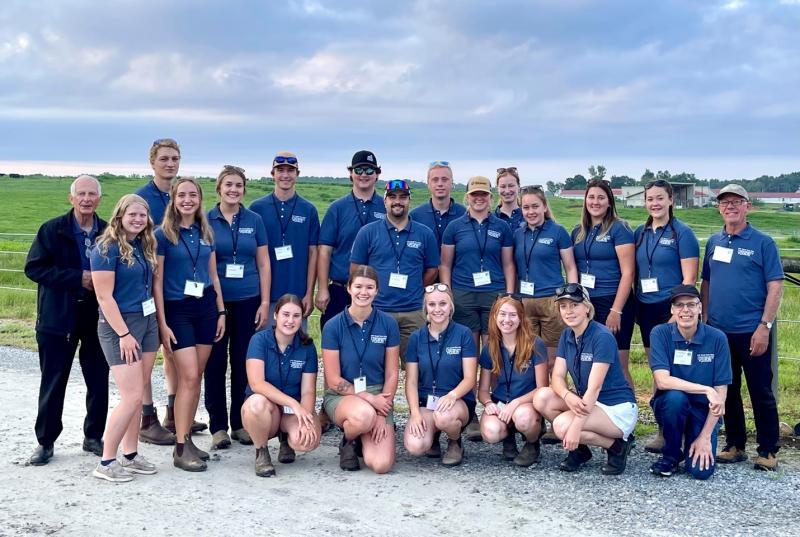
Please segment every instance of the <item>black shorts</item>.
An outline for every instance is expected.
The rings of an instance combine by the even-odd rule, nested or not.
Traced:
[[[472,400],[467,400],[462,398],[461,400],[466,404],[468,412],[468,417],[467,422],[463,424],[462,429],[462,433],[468,424],[477,418],[476,411],[476,401]],[[423,394],[418,394],[418,399],[420,408],[426,408],[427,399],[427,395],[423,396]]]
[[[473,332],[479,332],[483,334],[488,334],[489,315],[492,307],[498,296],[504,293],[503,291],[477,291],[453,289],[453,293],[455,306],[453,317],[453,321],[468,327]]]
[[[670,299],[661,302],[645,304],[637,301],[636,321],[640,328],[642,341],[645,348],[650,348],[650,333],[655,326],[668,322],[671,316],[671,301]]]
[[[623,308],[621,318],[620,329],[615,335],[619,350],[630,350],[636,310],[636,301],[633,293],[631,293]],[[592,297],[591,301],[595,309],[595,313],[594,320],[604,325],[615,299],[615,295],[607,295],[609,296]]]
[[[197,345],[212,345],[215,339],[218,316],[216,301],[216,293],[212,286],[205,288],[203,296],[198,298],[190,297],[174,301],[165,301],[164,306],[166,324],[172,331],[177,343],[172,344],[173,351]]]

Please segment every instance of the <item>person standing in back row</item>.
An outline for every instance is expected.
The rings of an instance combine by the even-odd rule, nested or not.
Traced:
[[[779,434],[779,424],[776,399],[772,390],[773,371],[771,362],[772,342],[770,335],[781,302],[783,273],[778,247],[771,237],[753,227],[747,220],[747,215],[752,206],[747,192],[741,185],[729,184],[720,190],[718,197],[719,210],[724,222],[724,229],[710,237],[706,245],[702,273],[701,297],[708,324],[725,332],[730,349],[733,378],[725,403],[725,415],[726,445],[716,459],[721,463],[735,463],[747,460],[746,445],[747,436],[741,390],[742,370],[746,379],[756,425],[757,455],[753,467],[762,470],[776,470],[778,465],[777,457]]]
[[[451,197],[453,182],[452,170],[449,161],[433,161],[428,165],[427,184],[431,197],[429,201],[411,210],[410,217],[413,221],[422,223],[433,231],[436,237],[438,247],[441,248],[443,234],[449,223],[459,217],[465,214],[466,208]]]
[[[521,226],[523,225],[524,219],[519,203],[520,178],[516,167],[497,168],[496,184],[501,203],[495,208],[494,215],[507,223],[511,229],[512,233]]]

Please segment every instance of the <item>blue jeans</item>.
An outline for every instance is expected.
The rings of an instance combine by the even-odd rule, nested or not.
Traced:
[[[689,455],[690,446],[700,434],[705,423],[708,413],[708,402],[704,395],[689,394],[676,390],[658,391],[653,401],[653,408],[656,420],[662,428],[665,442],[661,455],[672,462],[684,461],[685,471],[697,479],[704,480],[712,476],[715,469],[715,463],[705,470],[700,470],[699,465],[692,465],[692,459]],[[716,457],[717,441],[719,422],[714,427],[711,436],[711,451]]]

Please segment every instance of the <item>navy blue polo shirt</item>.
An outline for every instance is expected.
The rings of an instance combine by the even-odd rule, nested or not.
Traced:
[[[547,364],[547,351],[544,341],[536,335],[533,351],[520,372],[514,365],[515,357],[509,355],[507,350],[501,343],[500,348],[502,359],[501,370],[496,380],[496,384],[492,390],[492,395],[499,400],[506,403],[531,392],[536,388],[535,365]],[[488,346],[484,346],[481,352],[479,364],[489,374],[493,366]]]
[[[323,219],[319,237],[319,244],[332,247],[329,277],[331,281],[346,282],[349,277],[349,268],[352,246],[358,231],[364,226],[377,220],[385,219],[385,206],[382,198],[374,192],[372,199],[365,202],[359,199],[352,192],[333,202],[328,209]]]
[[[282,353],[275,338],[275,327],[257,332],[252,336],[246,354],[247,360],[259,360],[264,362],[264,380],[272,385],[283,393],[299,401],[301,400],[301,382],[303,373],[317,373],[318,367],[316,346],[312,343],[302,345],[298,334]],[[248,384],[246,395],[254,393]]]
[[[341,377],[351,383],[359,376],[366,375],[368,385],[385,384],[385,354],[387,348],[399,346],[400,338],[397,322],[389,315],[375,308],[370,315],[363,323],[361,327],[352,319],[346,307],[344,310],[329,320],[322,329],[322,349],[339,351]]]
[[[639,280],[652,277],[657,278],[659,290],[655,292],[643,293],[640,281],[635,282],[638,300],[643,303],[650,304],[662,302],[670,299],[671,289],[683,282],[683,274],[681,268],[681,259],[699,258],[699,243],[692,229],[675,217],[665,226],[661,226],[653,230],[652,226],[646,229],[641,224],[634,233],[634,241],[636,245],[636,264]]]
[[[196,223],[189,228],[180,227],[180,235],[176,245],[172,243],[165,237],[162,227],[157,228],[155,234],[157,241],[157,256],[164,256],[163,271],[163,292],[165,301],[183,300],[188,295],[184,295],[185,281],[190,280],[201,282],[205,289],[212,284],[209,272],[209,261],[211,253],[214,249],[214,244],[208,244],[202,237],[200,226]]]
[[[256,254],[257,248],[268,244],[266,231],[261,216],[241,206],[238,214],[234,215],[231,226],[225,219],[218,205],[208,212],[208,219],[214,233],[215,238],[217,271],[225,301],[237,301],[260,295],[259,273],[256,260]],[[244,273],[243,278],[226,278],[226,268],[228,264],[244,264]]]
[[[560,338],[557,350],[557,359],[565,360],[571,377],[581,398],[587,390],[589,376],[594,363],[606,363],[610,365],[599,394],[597,401],[610,406],[627,402],[636,403],[634,393],[623,373],[619,358],[616,339],[610,330],[592,319],[578,342],[571,327],[566,327]]]
[[[501,207],[499,204],[494,211],[495,216],[507,223],[513,233],[519,228],[525,225],[524,218],[520,207],[518,207],[512,211],[511,217],[501,211]]]
[[[249,208],[260,216],[267,231],[272,278],[270,302],[275,303],[283,294],[290,293],[302,297],[307,293],[307,279],[309,267],[309,247],[317,245],[320,231],[317,211],[313,204],[296,194],[287,201],[282,201],[272,194],[254,201]],[[275,247],[291,245],[293,257],[288,259],[276,260]]]
[[[406,362],[411,363],[418,363],[418,393],[421,401],[424,405],[427,395],[444,396],[458,386],[464,380],[463,365],[463,360],[467,358],[477,359],[477,352],[471,332],[467,327],[451,321],[445,331],[437,338],[432,337],[427,324],[413,332],[409,338],[406,354]],[[475,401],[475,391],[471,390],[462,398],[466,401]]]
[[[749,223],[741,233],[729,236],[724,229],[710,237],[706,245],[702,273],[702,279],[709,282],[708,323],[727,333],[753,333],[760,323],[767,295],[767,282],[782,280],[784,275],[777,245],[771,237],[754,228]],[[714,260],[714,251],[717,246],[734,249],[730,263]]]
[[[554,296],[556,289],[564,284],[564,278],[562,274],[561,250],[572,248],[572,242],[565,228],[551,220],[545,220],[543,224],[532,229],[527,225],[517,229],[514,233],[514,256],[518,279],[534,283],[534,292],[533,297],[537,298]]]
[[[134,192],[148,202],[150,218],[154,221],[154,225],[158,226],[162,223],[165,212],[170,200],[170,194],[163,192],[155,185],[154,181],[150,181],[147,185],[141,187]]]
[[[108,244],[108,250],[105,255],[100,252],[98,246],[91,249],[91,271],[111,271],[115,273],[113,297],[121,313],[143,313],[142,302],[152,297],[152,283],[154,271],[143,255],[141,241],[137,239],[132,243],[133,249],[133,263],[129,264],[120,258],[119,244],[115,243]]]
[[[652,371],[665,370],[672,376],[690,382],[710,387],[728,385],[732,382],[731,358],[727,338],[723,332],[706,324],[700,323],[691,341],[686,341],[680,332],[676,323],[656,325],[651,332],[651,348],[650,367]],[[674,364],[675,350],[691,350],[691,365]],[[702,404],[707,404],[707,398],[702,394],[689,394],[690,398]]]
[[[455,246],[451,278],[453,288],[471,291],[504,291],[506,288],[502,262],[502,247],[513,247],[513,237],[509,226],[491,213],[480,223],[467,213],[448,224],[443,237],[442,245]],[[477,287],[474,285],[473,272],[490,271],[491,283]],[[481,252],[483,261],[481,265]]]
[[[589,273],[596,277],[594,289],[587,288],[590,297],[612,296],[616,294],[621,277],[621,270],[615,247],[634,243],[633,234],[626,224],[620,220],[616,220],[606,233],[600,236],[601,225],[593,226],[586,237],[580,243],[574,243],[574,253],[579,273]],[[578,228],[572,231],[573,243],[577,235]]]
[[[466,213],[466,208],[462,205],[450,198],[450,205],[447,211],[443,212],[434,208],[431,200],[413,209],[409,215],[412,220],[422,223],[433,231],[436,237],[437,245],[441,247],[444,232],[450,222],[455,219],[462,216]]]
[[[421,310],[423,301],[423,274],[426,269],[437,268],[440,262],[439,249],[432,231],[418,222],[409,221],[404,229],[399,230],[388,220],[369,223],[359,231],[354,241],[350,261],[357,264],[370,265],[376,270],[379,276],[379,291],[372,305],[382,310],[393,312],[403,312]],[[389,286],[390,274],[397,272],[408,276],[405,289]]]
[[[90,256],[90,252],[95,242],[98,233],[98,219],[97,214],[93,215],[92,227],[89,232],[84,231],[80,226],[73,212],[72,218],[73,226],[73,233],[78,250],[82,265],[82,270],[91,270]]]

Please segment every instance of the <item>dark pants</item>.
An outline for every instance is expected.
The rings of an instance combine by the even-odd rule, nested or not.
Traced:
[[[708,402],[704,395],[691,395],[678,390],[660,391],[653,401],[653,407],[656,420],[663,429],[665,443],[661,453],[663,457],[674,463],[684,460],[685,471],[697,479],[704,480],[712,476],[715,469],[715,464],[704,470],[700,470],[699,466],[692,464],[692,459],[689,455],[690,446],[700,435],[708,415]],[[719,425],[716,425],[711,435],[711,452],[716,455],[718,431]]]
[[[741,449],[745,448],[747,438],[745,424],[745,417],[741,395],[742,371],[745,377],[753,409],[756,428],[756,437],[759,454],[774,453],[778,452],[779,422],[776,400],[772,388],[773,375],[771,361],[773,343],[771,338],[765,354],[753,358],[749,352],[751,333],[739,334],[726,333],[731,353],[731,361],[733,381],[728,390],[725,407],[725,428],[727,445]]]
[[[68,336],[54,335],[41,332],[36,333],[39,355],[41,375],[35,431],[39,444],[45,446],[53,445],[63,429],[62,418],[66,389],[75,353],[80,342],[79,361],[87,390],[86,397],[86,415],[83,428],[85,437],[100,440],[103,436],[108,410],[108,386],[109,368],[99,344],[97,332],[97,314],[95,305],[90,312],[79,309],[78,320],[74,332]]]
[[[227,311],[225,335],[213,345],[211,353],[205,369],[204,381],[205,391],[204,402],[210,418],[210,433],[228,430],[228,416],[226,386],[226,376],[228,360],[231,367],[231,387],[230,424],[232,430],[242,429],[241,411],[247,385],[246,366],[245,367],[247,349],[251,338],[255,332],[255,316],[261,301],[259,296],[239,301],[225,301],[225,307]]]
[[[320,330],[324,326],[326,322],[349,306],[351,302],[351,298],[346,289],[346,284],[343,282],[331,282],[329,286],[330,301],[325,311],[321,316],[320,321]]]

